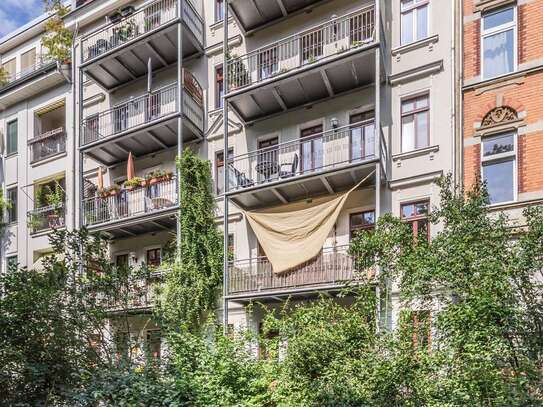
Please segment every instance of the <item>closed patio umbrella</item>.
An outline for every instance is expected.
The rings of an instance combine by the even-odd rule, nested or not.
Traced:
[[[102,169],[101,167],[98,167],[97,182],[97,187],[98,191],[102,191],[104,187],[104,183]]]
[[[131,152],[130,152],[128,157],[127,166],[127,180],[130,180],[134,178],[135,177],[134,162],[133,156]]]

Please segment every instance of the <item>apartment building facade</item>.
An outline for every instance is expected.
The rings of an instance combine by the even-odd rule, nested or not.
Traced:
[[[0,89],[0,127],[2,131],[2,180],[3,196],[9,200],[11,205],[7,212],[7,226],[1,244],[2,270],[17,264],[23,267],[39,267],[39,258],[51,251],[47,235],[52,227],[74,227],[74,200],[69,198],[69,186],[74,182],[73,153],[74,147],[73,118],[68,114],[71,108],[71,67],[48,58],[41,44],[45,24],[49,16],[43,16],[22,27],[15,32],[0,39],[1,70]]]
[[[332,296],[357,277],[348,251],[350,239],[360,230],[372,228],[379,216],[390,211],[412,225],[414,233],[435,234],[426,219],[431,207],[439,204],[434,179],[455,170],[456,66],[455,28],[460,4],[438,0],[359,1],[233,0],[163,0],[141,1],[113,0],[77,0],[63,20],[75,37],[70,75],[62,64],[27,81],[34,93],[24,91],[27,82],[15,83],[21,99],[5,102],[0,88],[0,103],[12,103],[0,115],[8,152],[4,159],[6,196],[16,202],[18,223],[10,223],[4,258],[16,255],[20,265],[31,267],[48,248],[47,233],[54,227],[85,227],[109,236],[111,260],[114,264],[150,267],[158,282],[165,271],[160,264],[177,245],[179,196],[175,158],[183,148],[190,148],[212,163],[218,222],[225,232],[225,281],[222,314],[225,325],[258,330],[265,310],[258,306],[249,314],[245,305],[256,301],[278,308],[286,298],[306,302],[325,292]],[[265,240],[250,219],[263,213],[283,212],[299,218],[300,212],[340,197],[352,188],[320,242],[317,255],[280,273]],[[33,22],[31,30],[16,32],[0,43],[1,62],[10,69],[13,54],[20,65],[33,40],[38,45],[43,23]],[[153,305],[151,290],[134,283],[140,294],[134,300],[132,321],[141,336],[156,339],[157,333],[148,313]],[[47,200],[60,188],[66,211],[63,225],[47,208],[36,207],[37,182],[47,186]],[[397,288],[382,294],[383,324],[394,324],[398,314]],[[41,148],[36,151],[47,156],[33,165],[34,143],[42,143],[65,136],[64,152]],[[22,212],[32,221],[35,210],[45,219],[38,234],[31,231],[39,222],[20,221]],[[48,85],[46,90],[33,85],[37,78]],[[310,233],[302,245],[316,245]],[[58,83],[46,78],[57,73]],[[21,121],[14,131],[13,118]]]
[[[543,144],[542,131],[543,115],[540,95],[542,90],[543,66],[543,51],[539,21],[543,15],[543,2],[538,0],[528,1],[494,1],[470,0],[464,1],[463,22],[463,162],[464,184],[468,188],[478,177],[487,183],[491,208],[497,211],[504,211],[518,227],[524,225],[522,210],[528,206],[541,203],[543,196],[542,164],[539,158]]]
[[[225,323],[258,330],[265,309],[281,306],[287,297],[292,301],[307,301],[323,293],[333,295],[357,278],[348,250],[350,240],[359,229],[371,229],[381,214],[390,212],[410,223],[414,233],[434,234],[426,219],[431,207],[439,204],[438,190],[433,183],[440,175],[456,172],[454,138],[458,51],[455,47],[455,30],[460,8],[457,2],[424,1],[317,1],[300,3],[295,1],[264,2],[232,0],[226,10],[220,1],[215,3],[215,15],[228,20],[228,30],[219,20],[208,33],[208,47],[217,52],[210,61],[209,79],[215,77],[215,109],[209,113],[209,159],[214,161],[217,191],[225,193],[219,198],[225,227],[225,259]],[[281,253],[274,253],[275,263],[265,248],[274,246],[267,241],[270,236],[290,234],[289,224],[273,225],[272,233],[262,233],[262,224],[267,228],[285,213],[297,219],[321,200],[338,196],[353,187],[328,234],[318,255],[278,274]],[[381,294],[381,323],[390,326],[396,323],[399,311],[397,286]],[[250,316],[244,310],[244,306],[255,301],[265,303],[267,307],[253,307]],[[213,116],[219,123],[221,115],[228,118],[227,124],[213,126]],[[310,237],[300,247],[313,246]],[[217,98],[224,94],[225,105]]]

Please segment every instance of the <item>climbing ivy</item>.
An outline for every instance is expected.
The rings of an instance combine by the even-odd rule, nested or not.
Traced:
[[[172,266],[172,270],[167,276],[161,303],[157,308],[159,318],[167,325],[172,326],[176,329],[182,325],[195,331],[206,318],[208,313],[212,310],[217,298],[222,281],[223,258],[222,253],[222,238],[215,222],[215,200],[211,189],[212,181],[210,163],[200,158],[189,149],[186,149],[178,160],[177,165],[181,173],[179,184],[180,204],[179,219],[181,231],[181,253]]]

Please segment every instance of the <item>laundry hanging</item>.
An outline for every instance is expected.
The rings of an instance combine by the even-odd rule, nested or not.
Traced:
[[[312,259],[319,254],[343,207],[350,194],[375,173],[372,172],[350,190],[340,195],[330,196],[313,199],[312,203],[298,202],[273,208],[244,212],[259,242],[272,266],[274,273],[282,273],[298,266]]]

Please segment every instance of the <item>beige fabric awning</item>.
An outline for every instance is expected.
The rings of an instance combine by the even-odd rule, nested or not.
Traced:
[[[350,190],[343,194],[313,199],[312,203],[298,202],[278,207],[254,211],[245,211],[246,216],[258,240],[273,268],[274,273],[282,273],[298,266],[310,260],[319,254],[343,207],[351,192],[352,192],[375,173],[372,172]]]

